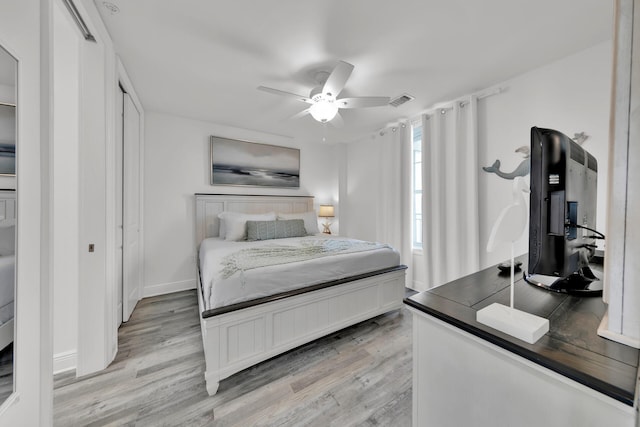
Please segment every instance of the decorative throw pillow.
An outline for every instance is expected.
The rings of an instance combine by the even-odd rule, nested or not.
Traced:
[[[276,215],[275,212],[271,212],[262,214],[248,214],[236,212],[226,211],[217,215],[220,220],[219,237],[232,241],[245,240],[246,238],[246,221],[250,220],[267,221],[276,219]]]
[[[247,221],[246,225],[247,229],[247,240],[252,241],[307,236],[303,219],[295,219],[293,220],[263,221]]]
[[[318,217],[314,211],[310,211],[303,213],[294,213],[290,214],[282,213],[278,213],[278,220],[283,220],[302,219],[304,222],[304,226],[309,236],[310,235],[319,234],[318,221]]]

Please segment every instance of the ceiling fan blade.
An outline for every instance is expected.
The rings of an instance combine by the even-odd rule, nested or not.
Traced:
[[[331,125],[337,128],[341,128],[344,126],[344,122],[342,117],[339,112],[338,112],[334,118],[330,121],[329,122]]]
[[[323,93],[336,98],[343,89],[353,70],[354,66],[348,63],[343,61],[339,61],[338,64],[331,73],[327,79],[324,85],[323,89]]]
[[[298,119],[310,114],[310,109],[308,108],[290,117],[289,119]]]
[[[263,86],[259,86],[257,89],[265,92],[297,99],[298,100],[306,103],[313,104],[312,100],[305,96],[299,95],[292,93],[284,91]]]
[[[340,108],[361,108],[383,106],[388,105],[390,101],[390,97],[354,97],[350,98],[344,98],[336,100],[336,102]]]

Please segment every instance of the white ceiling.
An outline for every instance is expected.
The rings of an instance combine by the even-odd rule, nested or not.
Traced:
[[[328,141],[350,141],[368,134],[398,119],[412,117],[433,104],[488,87],[611,38],[613,7],[612,0],[393,0],[329,0],[319,1],[289,0],[135,0],[108,0],[121,10],[112,15],[99,0],[94,0],[146,111],[157,111],[280,135],[320,140],[326,134]],[[342,129],[326,128],[309,116],[296,120],[286,119],[307,107],[303,103],[256,90],[257,86],[264,85],[307,96],[314,84],[313,72],[321,67],[330,71],[339,59],[356,65],[342,96],[397,96],[405,92],[417,98],[402,106],[343,111],[345,125]]]

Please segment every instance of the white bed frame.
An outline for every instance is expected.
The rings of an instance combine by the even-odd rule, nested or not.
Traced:
[[[405,267],[401,266],[389,271],[340,283],[333,283],[329,286],[296,294],[263,299],[260,303],[236,309],[232,311],[218,310],[205,311],[200,282],[198,298],[201,315],[201,326],[206,365],[205,377],[207,390],[210,396],[217,392],[220,380],[260,362],[326,335],[378,315],[401,307],[404,294]],[[217,236],[219,225],[217,214],[224,211],[252,213],[278,212],[285,213],[299,213],[313,210],[313,197],[289,196],[253,196],[196,194],[196,240],[198,246],[204,238]],[[207,318],[213,312],[220,312]]]
[[[0,221],[11,220],[15,219],[16,207],[16,191],[0,190]],[[14,318],[8,320],[0,325],[0,351],[8,345],[14,341]],[[15,283],[14,285],[14,301],[15,299]],[[15,303],[14,305],[14,311],[15,309]]]
[[[2,350],[14,341],[14,319],[11,319],[1,325],[0,326],[0,350]]]

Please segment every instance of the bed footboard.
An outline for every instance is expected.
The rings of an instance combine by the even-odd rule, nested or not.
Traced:
[[[211,396],[217,392],[220,380],[267,359],[336,331],[395,309],[401,308],[404,295],[405,269],[397,269],[389,272],[349,282],[214,316],[200,317],[206,365],[205,377],[207,391]],[[200,289],[198,294],[200,313],[205,311]]]

